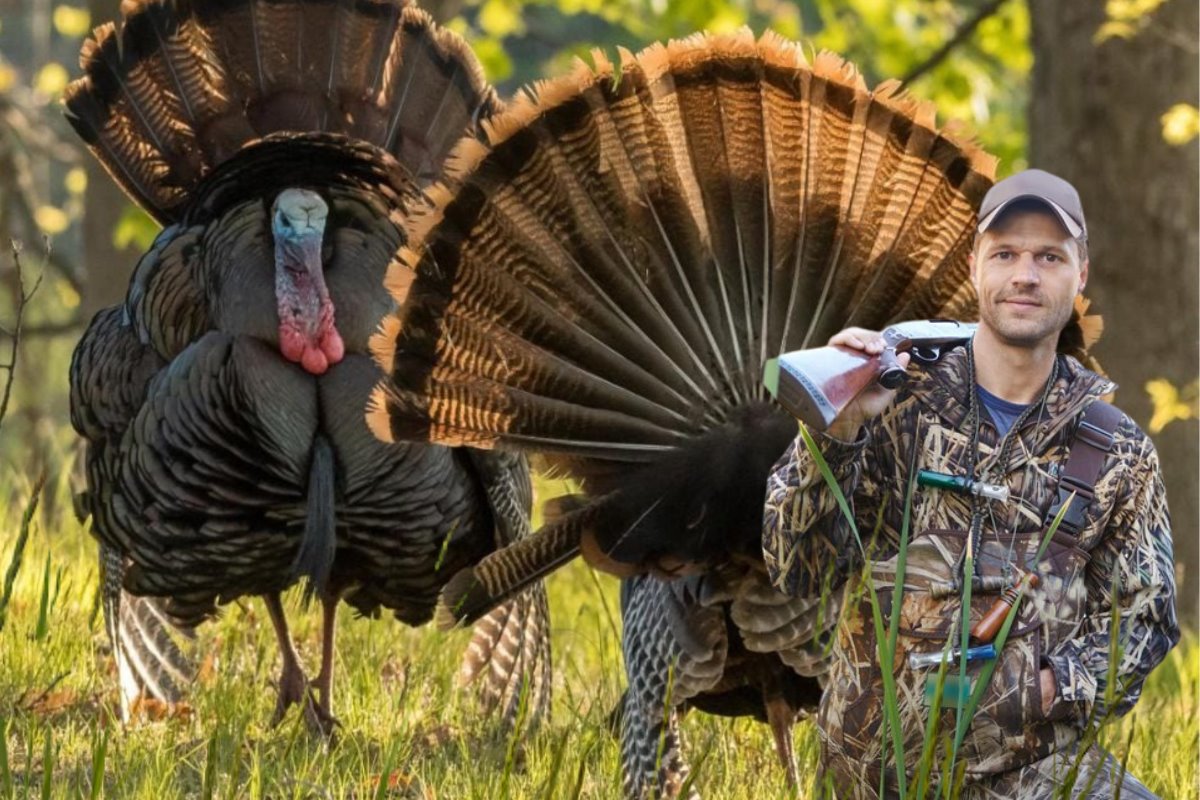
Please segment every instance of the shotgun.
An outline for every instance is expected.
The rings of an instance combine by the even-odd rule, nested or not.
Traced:
[[[764,369],[764,385],[783,408],[813,429],[825,431],[849,403],[869,386],[876,382],[888,389],[898,388],[906,374],[897,361],[899,353],[909,352],[913,360],[928,364],[936,362],[944,352],[967,342],[975,332],[976,324],[936,319],[904,322],[893,325],[883,331],[885,351],[873,356],[844,346],[828,346],[786,353],[767,362]]]

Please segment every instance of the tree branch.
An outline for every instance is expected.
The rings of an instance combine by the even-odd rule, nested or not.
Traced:
[[[27,304],[40,286],[42,278],[41,274],[27,292],[20,259],[21,245],[14,240],[11,245],[15,271],[15,319],[11,329],[9,356],[7,363],[0,365],[0,369],[6,370],[5,383],[0,395],[0,427],[6,415],[15,376],[22,333],[22,325]]]
[[[971,37],[978,26],[985,20],[996,13],[1006,0],[991,0],[978,9],[974,15],[964,22],[944,44],[924,61],[908,72],[901,80],[901,85],[906,86],[938,66],[952,51]]]

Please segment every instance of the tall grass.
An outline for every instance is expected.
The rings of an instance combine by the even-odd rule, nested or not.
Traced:
[[[38,512],[25,545],[23,566],[15,576],[6,627],[0,633],[0,797],[103,798],[467,798],[611,798],[620,796],[619,747],[604,723],[623,687],[616,582],[576,562],[550,580],[556,697],[550,721],[537,731],[494,742],[469,697],[455,687],[458,659],[470,634],[407,628],[391,619],[340,618],[334,706],[342,725],[335,748],[309,734],[295,711],[276,729],[268,726],[279,664],[270,623],[258,599],[227,605],[220,619],[201,628],[196,652],[206,660],[189,712],[123,729],[116,712],[116,683],[102,627],[94,613],[98,581],[94,543],[79,523]],[[1111,728],[1114,743],[1122,745],[1132,735],[1127,767],[1166,798],[1196,798],[1197,713],[1200,648],[1191,635],[1150,678],[1135,715]],[[683,720],[696,787],[707,798],[791,798],[766,725],[693,713]],[[304,609],[297,589],[285,601],[302,657],[313,672],[319,659],[320,609]],[[0,571],[10,565],[25,500],[0,509]],[[805,721],[794,731],[801,776],[813,775],[819,746],[813,724]],[[0,475],[0,497],[30,498],[32,485],[22,476]],[[64,480],[49,481],[44,508],[70,508]],[[44,637],[37,637],[43,596],[46,600]],[[543,499],[560,486],[540,486]],[[814,797],[813,787],[805,785],[801,797]]]

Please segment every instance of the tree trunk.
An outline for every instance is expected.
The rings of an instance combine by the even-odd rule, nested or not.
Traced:
[[[1030,0],[1034,57],[1029,126],[1031,163],[1069,179],[1081,193],[1088,224],[1091,271],[1087,293],[1105,322],[1105,333],[1094,354],[1120,388],[1115,402],[1145,429],[1153,412],[1145,383],[1161,377],[1182,388],[1197,378],[1198,309],[1197,158],[1196,140],[1184,146],[1169,145],[1163,138],[1160,116],[1178,102],[1197,105],[1200,86],[1197,70],[1198,9],[1195,0],[1170,0],[1144,20],[1145,26],[1132,38],[1094,43],[1094,34],[1106,18],[1102,0]],[[1198,521],[1198,423],[1195,419],[1172,422],[1154,438],[1162,464],[1171,512],[1176,561],[1183,563],[1184,581],[1179,587],[1179,611],[1190,620],[1196,620]]]
[[[95,158],[88,155],[85,159],[87,178],[82,225],[82,264],[85,280],[81,306],[84,319],[89,321],[95,313],[122,300],[139,253],[133,248],[117,249],[113,243],[113,233],[122,212],[131,203]],[[119,19],[119,0],[89,0],[88,6],[93,24],[97,26],[104,22]]]

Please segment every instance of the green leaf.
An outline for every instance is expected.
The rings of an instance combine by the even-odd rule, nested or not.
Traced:
[[[134,247],[143,251],[150,249],[160,230],[159,225],[148,215],[138,207],[131,204],[125,208],[120,217],[113,232],[113,246],[119,249]]]

